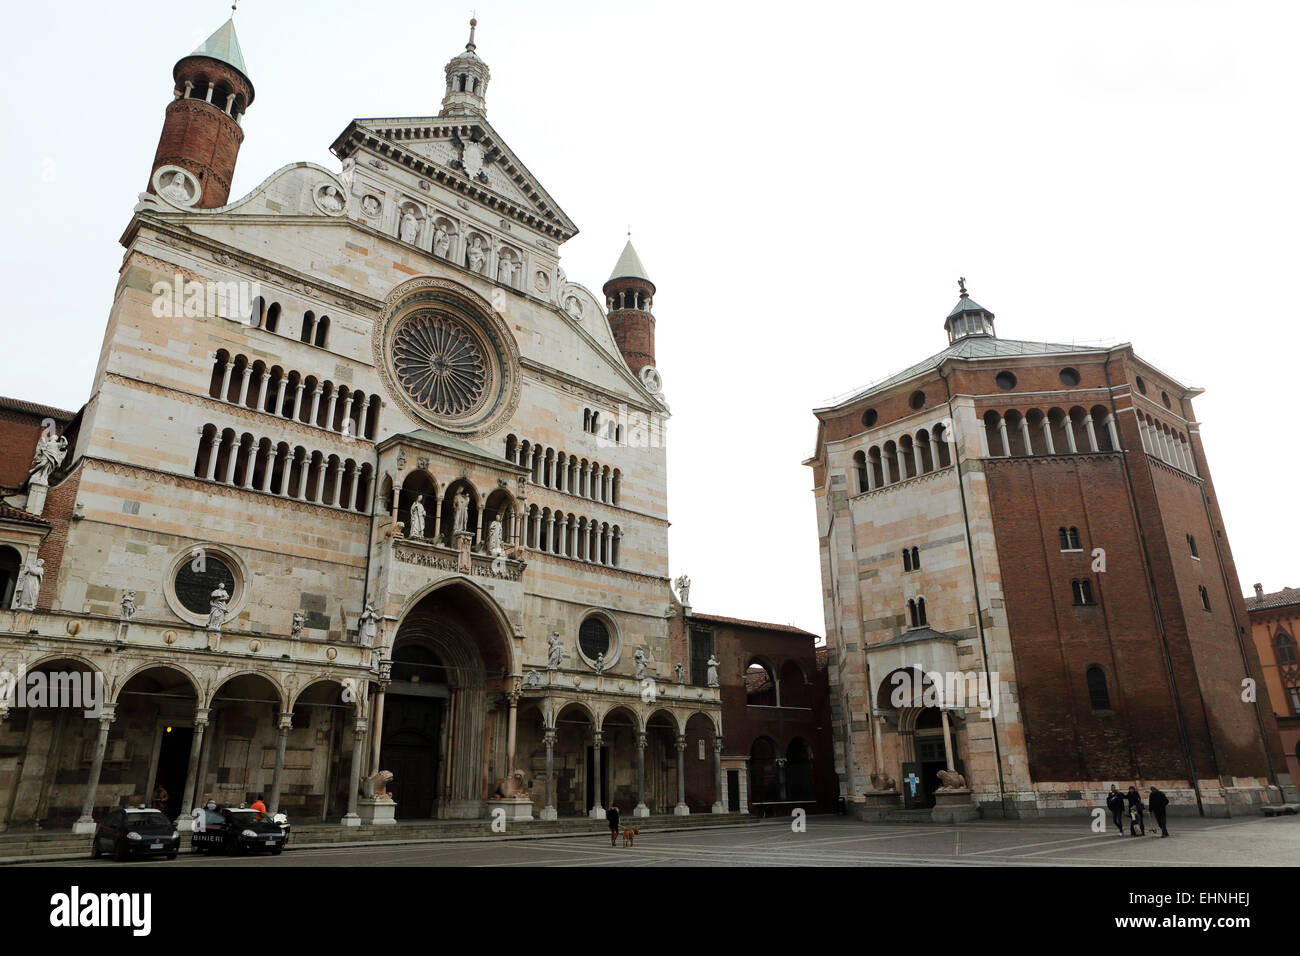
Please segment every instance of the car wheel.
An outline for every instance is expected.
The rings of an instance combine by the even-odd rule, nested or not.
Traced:
[[[281,854],[284,848],[280,846],[276,846],[270,850],[271,854],[277,856]]]
[[[127,851],[123,842],[119,841],[115,843],[113,856],[114,860],[120,862],[127,859]]]
[[[172,851],[167,854],[166,857],[169,860],[175,860],[178,855],[178,851]]]

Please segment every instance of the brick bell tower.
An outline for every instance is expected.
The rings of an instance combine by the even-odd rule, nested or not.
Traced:
[[[240,119],[254,97],[254,88],[247,75],[232,17],[197,49],[174,66],[174,99],[168,106],[147,189],[185,207],[212,208],[227,204],[233,175],[243,135]],[[177,174],[176,169],[184,170],[189,176]]]
[[[654,343],[655,320],[651,310],[656,287],[647,275],[646,271],[629,239],[610,277],[602,288],[607,300],[608,319],[615,339],[630,370],[639,375],[644,366],[655,366]]]

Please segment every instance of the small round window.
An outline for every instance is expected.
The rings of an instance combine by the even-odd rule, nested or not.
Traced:
[[[1136,384],[1138,389],[1141,394],[1145,395],[1147,391],[1146,384],[1141,376],[1136,377]]]
[[[1061,370],[1059,374],[1059,379],[1064,386],[1073,387],[1078,385],[1081,379],[1080,375],[1077,370],[1071,367],[1068,367]]]
[[[867,427],[872,427],[878,422],[878,412],[874,409],[869,409],[863,414],[862,421],[863,425]]]
[[[586,619],[582,624],[579,631],[579,646],[584,656],[593,661],[603,654],[608,657],[611,647],[611,640],[608,626],[599,618],[594,616]]]
[[[220,584],[232,598],[235,592],[235,577],[230,567],[210,552],[183,562],[177,571],[174,586],[177,599],[187,610],[197,615],[208,615],[211,608],[211,596]]]
[[[1017,385],[1017,378],[1011,371],[1002,371],[995,376],[995,381],[998,387],[1004,390],[1011,390]]]
[[[909,403],[911,409],[918,410],[924,407],[926,402],[926,394],[921,390],[917,390],[910,396]]]

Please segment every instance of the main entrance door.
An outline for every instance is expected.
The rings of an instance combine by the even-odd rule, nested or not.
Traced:
[[[391,687],[385,698],[383,734],[381,745],[380,767],[393,773],[390,791],[396,804],[396,816],[400,819],[429,819],[435,815],[439,761],[439,732],[441,728],[442,702],[436,698],[394,694]]]

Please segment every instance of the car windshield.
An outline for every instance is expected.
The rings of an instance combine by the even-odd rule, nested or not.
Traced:
[[[169,818],[159,810],[128,810],[124,821],[129,825],[166,825],[170,824]]]
[[[255,823],[268,823],[272,821],[267,815],[259,811],[249,809],[229,810],[232,821],[242,824]]]

